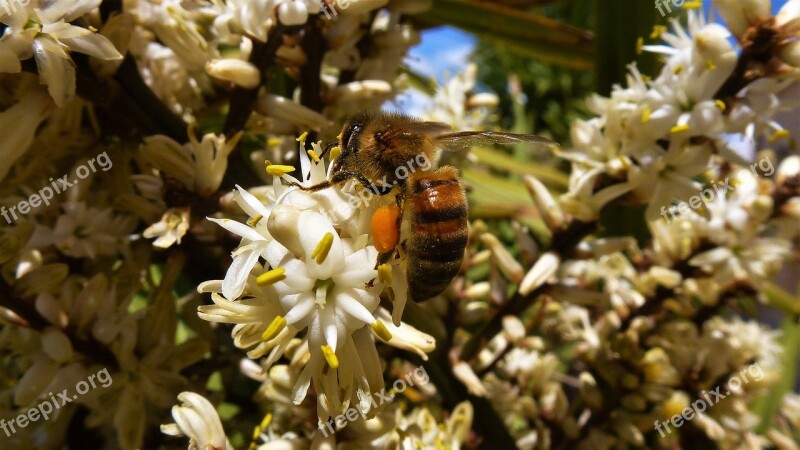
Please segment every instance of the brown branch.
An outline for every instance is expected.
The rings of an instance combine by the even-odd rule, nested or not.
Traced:
[[[229,139],[245,128],[247,122],[253,110],[260,86],[252,89],[237,86],[231,95],[230,108],[224,127],[225,136]],[[275,58],[276,53],[282,44],[282,37],[286,29],[281,25],[276,25],[271,28],[266,43],[254,41],[253,47],[249,61],[257,67],[261,74],[261,83],[264,84],[267,80],[267,73]]]

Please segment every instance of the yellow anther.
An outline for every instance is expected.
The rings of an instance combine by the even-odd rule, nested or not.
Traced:
[[[321,349],[326,360],[329,366],[333,369],[337,369],[339,365],[338,359],[335,353],[332,348],[328,345],[321,345]]]
[[[650,83],[652,79],[653,78],[647,75],[643,74],[642,73],[642,78],[645,83]]]
[[[787,130],[783,129],[777,131],[770,136],[768,140],[769,143],[773,143],[784,137],[788,137],[790,134]]]
[[[257,284],[261,286],[270,285],[283,280],[286,278],[285,273],[286,272],[285,268],[277,268],[264,273],[257,277]]]
[[[319,264],[323,263],[327,257],[329,253],[333,243],[333,234],[328,231],[322,238],[317,245],[314,251],[312,252],[311,257],[313,259]]]
[[[255,441],[260,437],[261,433],[261,428],[260,426],[256,426],[253,430],[252,440]]]
[[[715,100],[715,104],[719,109],[723,111],[726,109],[726,105],[724,102],[724,101],[717,99],[719,100]]]
[[[261,336],[263,341],[267,342],[275,338],[286,326],[286,319],[282,316],[277,316],[270,324]]]
[[[331,148],[330,153],[330,159],[333,160],[337,159],[340,155],[341,155],[342,151],[340,146],[335,146]]]
[[[644,43],[644,39],[641,37],[640,36],[637,40],[636,45],[636,52],[637,54],[641,54],[643,50]]]
[[[259,214],[248,220],[248,224],[255,227],[263,218],[264,216],[260,214]]]
[[[677,125],[671,128],[670,132],[673,134],[677,134],[686,131],[688,131],[690,128],[688,124],[684,124],[680,125]]]
[[[338,142],[342,140],[344,131],[342,131],[339,135],[338,134],[336,138]]]
[[[644,125],[650,121],[651,115],[652,112],[650,108],[645,108],[642,113],[641,121]]]
[[[320,163],[320,159],[317,153],[313,150],[308,150],[307,153],[312,160],[316,163]]]
[[[711,71],[716,69],[716,66],[713,61],[709,60],[707,60],[706,63],[706,68]]]
[[[651,40],[659,37],[667,31],[667,27],[662,25],[655,25],[650,35]]]
[[[680,74],[683,70],[683,67],[679,65],[674,68],[673,73],[676,75]]]
[[[305,131],[295,140],[303,145],[305,145],[307,137],[308,137],[308,131]]]
[[[295,169],[294,167],[286,165],[279,165],[271,164],[266,167],[267,174],[274,176],[279,177],[294,171]]]
[[[269,426],[271,422],[273,417],[271,413],[267,413],[262,420],[260,427],[262,430],[267,428]]]
[[[267,146],[273,147],[278,146],[280,146],[283,142],[284,141],[280,138],[276,137],[270,137],[267,141]]]
[[[385,326],[382,321],[378,320],[373,324],[371,324],[371,327],[375,333],[379,338],[385,342],[389,342],[393,336],[391,334]]]
[[[686,10],[698,9],[702,8],[702,1],[700,0],[690,0],[692,1],[688,1],[683,4],[683,9]]]
[[[392,285],[392,275],[390,266],[385,263],[380,265],[379,265],[377,269],[378,273],[378,278],[381,283],[385,285]]]

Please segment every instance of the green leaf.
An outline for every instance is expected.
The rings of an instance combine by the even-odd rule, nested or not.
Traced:
[[[762,291],[766,297],[768,305],[788,315],[793,316],[800,314],[800,300],[772,282],[767,282],[762,286]]]
[[[503,178],[475,169],[462,169],[462,175],[467,183],[472,187],[471,196],[474,201],[487,203],[508,204],[526,204],[532,207],[532,202],[523,184],[517,181],[513,181]]]
[[[416,72],[405,66],[404,66],[399,70],[407,76],[407,80],[410,87],[432,97],[436,92],[437,85],[435,79],[430,78]]]
[[[474,147],[471,152],[483,163],[492,168],[519,175],[529,175],[533,176],[546,185],[552,188],[560,190],[564,190],[568,187],[569,179],[568,175],[552,167],[546,165],[526,163],[519,160],[501,151],[486,147]]]
[[[486,41],[501,45],[521,55],[535,58],[543,62],[581,70],[590,70],[593,66],[593,37],[591,33],[539,15],[488,2],[478,2],[467,0],[436,0],[430,10],[414,18],[418,21],[431,24],[449,24],[474,33]]]
[[[627,66],[637,60],[638,68],[645,74],[652,73],[656,61],[652,54],[637,55],[637,42],[640,37],[644,39],[648,37],[657,21],[657,13],[652,2],[637,0],[615,0],[613,7],[606,1],[598,0],[595,5],[596,15],[596,37],[595,68],[597,92],[602,95],[609,95],[614,84],[622,84],[626,81]],[[621,15],[620,11],[626,12]]]

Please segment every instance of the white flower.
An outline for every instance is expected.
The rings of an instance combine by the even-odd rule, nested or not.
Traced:
[[[242,134],[237,134],[228,142],[224,135],[206,134],[198,143],[193,127],[189,127],[189,143],[181,145],[169,137],[162,135],[151,136],[145,139],[141,147],[142,154],[158,169],[177,179],[189,189],[205,197],[209,196],[217,191],[227,168],[229,154],[236,146]]]
[[[135,224],[133,218],[114,215],[111,209],[98,209],[89,207],[83,202],[68,202],[63,204],[64,213],[58,217],[56,224],[52,232],[52,241],[60,251],[66,255],[77,258],[86,257],[93,258],[97,256],[114,254],[121,250],[128,233],[132,231]]]
[[[395,327],[377,318],[389,319],[388,312],[379,309],[380,293],[386,285],[395,286],[393,274],[400,270],[399,266],[376,268],[377,250],[370,243],[368,231],[372,208],[348,193],[349,187],[333,187],[312,192],[284,186],[283,181],[296,185],[311,186],[327,180],[332,163],[327,168],[317,157],[320,151],[319,144],[314,144],[314,151],[301,154],[301,181],[289,175],[293,167],[270,165],[266,170],[274,176],[273,188],[259,189],[265,202],[239,187],[237,202],[252,219],[245,224],[226,219],[213,221],[244,238],[234,255],[234,260],[223,282],[210,281],[197,288],[202,292],[211,292],[215,305],[199,307],[199,314],[203,319],[237,324],[233,331],[234,341],[239,348],[251,348],[247,355],[254,359],[270,352],[264,367],[268,368],[280,357],[294,338],[304,330],[303,347],[308,356],[300,366],[302,370],[291,391],[291,399],[296,405],[303,401],[313,381],[318,398],[320,418],[342,414],[353,401],[365,412],[371,411],[371,394],[382,388],[382,378],[373,333],[391,345],[416,351],[422,356],[433,349],[433,339],[405,325]],[[394,292],[395,312],[405,304],[405,287]]]
[[[183,392],[178,395],[178,400],[183,403],[179,406],[173,406],[172,415],[176,423],[172,424],[162,425],[161,429],[163,433],[174,436],[187,435],[190,439],[189,450],[203,450],[207,449],[224,450],[234,450],[226,436],[220,419],[215,408],[207,399],[200,395],[192,392]]]
[[[158,237],[153,243],[154,247],[167,248],[176,243],[180,244],[181,238],[185,235],[189,228],[189,208],[172,208],[166,211],[159,222],[153,224],[143,231],[143,237],[148,239]]]
[[[92,11],[100,5],[100,0],[81,0],[69,2],[30,2],[13,4],[9,14],[8,8],[0,8],[0,22],[9,25],[0,40],[0,71],[13,73],[21,71],[20,61],[35,56],[40,76],[41,82],[48,85],[48,91],[58,106],[63,107],[75,97],[75,68],[69,52],[83,53],[104,60],[117,60],[123,58],[108,39],[95,32],[69,23]]]
[[[270,215],[272,208],[266,206],[253,195],[237,185],[234,197],[235,201],[248,215],[250,219],[247,225],[228,219],[209,219],[229,231],[242,237],[242,241],[237,249],[232,253],[233,261],[222,284],[222,292],[226,299],[234,300],[238,298],[244,290],[248,275],[261,257],[265,257],[266,246],[272,239],[266,226],[266,218]],[[274,200],[274,196],[270,197]]]

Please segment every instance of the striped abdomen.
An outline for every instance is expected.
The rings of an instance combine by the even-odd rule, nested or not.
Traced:
[[[452,167],[445,166],[433,173],[418,173],[407,184],[406,209],[411,215],[411,230],[407,250],[409,256],[407,274],[409,289],[409,294],[414,301],[422,301],[441,293],[460,270],[468,237],[467,228],[467,205],[465,193],[458,179],[458,171]]]

